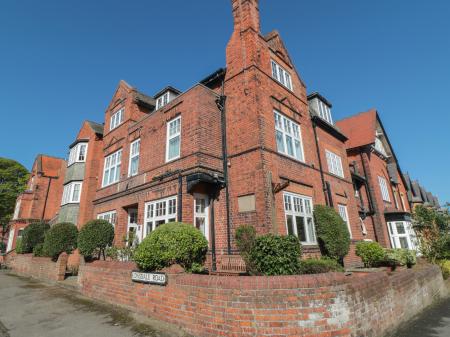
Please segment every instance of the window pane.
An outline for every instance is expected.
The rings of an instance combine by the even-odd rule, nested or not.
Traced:
[[[303,158],[301,158],[302,156],[300,142],[297,140],[295,140],[295,157],[300,160]]]
[[[287,229],[288,235],[295,235],[294,230],[293,222],[293,218],[292,215],[287,215],[286,219],[287,225]]]
[[[294,152],[293,148],[292,137],[286,135],[286,142],[287,152],[290,156],[294,156]]]
[[[307,241],[305,227],[305,221],[304,217],[296,216],[295,219],[296,219],[296,223],[297,233],[299,238],[301,242],[305,242]]]
[[[203,234],[203,235],[207,234],[205,232],[205,218],[201,217],[196,217],[195,222],[196,228],[200,230]]]
[[[278,152],[285,153],[285,151],[283,139],[283,134],[279,131],[277,129],[276,133],[276,137],[277,147]]]
[[[309,237],[309,241],[312,242],[316,242],[316,237],[313,222],[312,218],[307,218],[307,224]]]
[[[400,237],[399,239],[401,247],[401,248],[405,249],[409,249],[408,242],[406,237]]]
[[[397,234],[406,234],[405,228],[403,223],[396,223],[397,230]]]
[[[179,156],[180,140],[180,136],[176,136],[178,137],[172,138],[169,142],[169,159],[172,159],[178,156]]]

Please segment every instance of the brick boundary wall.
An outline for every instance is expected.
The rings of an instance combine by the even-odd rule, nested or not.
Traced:
[[[90,264],[81,263],[78,278],[81,292],[86,296],[127,308],[131,310],[178,326],[197,337],[222,336],[356,336],[382,336],[414,316],[437,299],[447,295],[446,288],[439,268],[431,265],[422,265],[410,270],[399,270],[391,274],[384,272],[347,276],[337,273],[314,275],[268,277],[224,277],[219,276],[178,274],[168,273],[168,286],[160,286],[135,283],[131,281],[131,272],[136,266],[132,263],[98,261]]]
[[[40,280],[54,282],[64,280],[68,257],[66,253],[61,254],[56,262],[52,261],[51,258],[45,257],[34,257],[33,254],[21,254],[11,253],[5,256],[6,265],[17,275],[35,278]]]

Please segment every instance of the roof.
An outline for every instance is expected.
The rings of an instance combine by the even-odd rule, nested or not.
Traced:
[[[97,123],[92,121],[86,121],[91,128],[95,133],[99,135],[103,135],[104,128],[104,124]]]
[[[66,162],[64,159],[51,156],[43,154],[39,154],[36,158],[35,162],[36,164],[37,172],[39,172],[46,176],[56,177],[59,176],[60,172],[61,172],[61,168],[66,166]]]
[[[220,68],[214,72],[198,82],[202,84],[206,86],[216,82],[218,80],[223,80],[226,73],[226,68]]]
[[[150,109],[153,109],[156,105],[156,100],[152,97],[145,94],[135,89],[135,94],[134,101],[139,105],[141,105]]]
[[[388,172],[391,182],[396,183],[394,184],[399,184],[398,169],[397,164],[394,162],[387,164],[387,168]]]
[[[376,125],[377,117],[377,113],[375,109],[372,109],[366,112],[363,112],[336,122],[337,127],[346,135],[349,139],[346,144],[348,149],[359,147],[375,143],[375,139],[377,124]]]
[[[178,95],[181,94],[181,91],[171,86],[168,86],[158,92],[154,95],[155,99],[157,98],[167,91],[170,91]]]
[[[332,104],[323,96],[319,93],[318,92],[314,92],[307,96],[308,101],[309,100],[311,100],[315,98],[318,98],[326,104],[331,108],[332,108]]]

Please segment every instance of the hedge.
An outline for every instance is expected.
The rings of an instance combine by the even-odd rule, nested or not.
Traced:
[[[315,259],[317,258],[311,258],[304,260],[300,261],[300,274],[315,274],[331,272],[341,272],[345,269],[335,260],[327,258]]]

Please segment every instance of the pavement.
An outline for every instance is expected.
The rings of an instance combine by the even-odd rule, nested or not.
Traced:
[[[23,278],[12,275],[5,271],[0,271],[0,337],[88,337],[92,336],[99,337],[142,337],[146,336],[159,337],[189,337],[181,329],[158,321],[136,315],[127,310],[90,300],[78,294],[77,292],[54,285],[48,285],[27,278]]]
[[[435,304],[429,308],[428,308],[421,314],[412,320],[406,323],[395,333],[390,337],[450,337],[450,298],[447,299]]]

